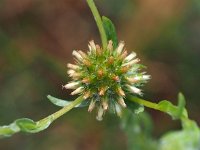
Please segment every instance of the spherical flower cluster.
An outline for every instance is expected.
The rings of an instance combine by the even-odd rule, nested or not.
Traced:
[[[94,41],[90,41],[88,46],[90,50],[86,53],[80,50],[76,51],[74,50],[72,54],[75,58],[76,63],[67,65],[69,69],[68,74],[73,80],[64,86],[64,88],[74,90],[70,95],[75,95],[77,94],[82,95],[85,100],[88,101],[89,105],[88,111],[91,112],[96,106],[98,111],[97,116],[97,120],[102,120],[103,115],[108,109],[112,112],[117,113],[118,117],[121,115],[122,109],[126,107],[126,94],[138,95],[142,95],[142,91],[139,87],[143,85],[146,81],[150,79],[150,76],[145,74],[145,72],[141,72],[142,65],[138,64],[139,60],[136,56],[135,51],[128,55],[127,51],[124,48],[124,42],[120,42],[117,47],[118,48],[113,48],[113,44],[110,40],[106,49],[102,49],[99,45],[95,45]]]

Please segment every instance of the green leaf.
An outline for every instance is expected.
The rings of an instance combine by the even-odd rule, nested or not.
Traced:
[[[132,149],[141,150],[157,150],[157,144],[156,140],[151,137],[152,127],[152,121],[150,117],[147,113],[144,112],[139,114],[136,114],[131,111],[127,110],[124,110],[121,120],[121,126],[122,128],[125,132],[127,139],[127,144],[128,150],[134,150]],[[145,145],[144,143],[145,140]]]
[[[133,113],[138,114],[145,111],[143,110],[145,109],[144,106],[137,103],[132,103],[131,101],[127,100],[126,99],[126,104],[129,110],[131,110]]]
[[[159,110],[168,114],[174,119],[180,119],[182,124],[182,130],[178,131],[170,132],[163,136],[159,141],[159,150],[200,150],[200,130],[196,123],[188,118],[187,110],[185,108],[185,99],[183,95],[184,94],[179,93],[178,96],[178,106],[173,105],[172,103],[166,100],[164,100],[158,103],[158,104],[138,98],[139,97],[128,96],[129,100],[134,102],[145,106],[151,108],[158,110]],[[132,148],[135,148],[133,144]]]
[[[57,106],[64,107],[69,105],[74,101],[69,101],[56,98],[50,95],[47,96],[47,97],[50,101],[51,102],[55,105]],[[81,103],[75,106],[76,108],[79,107],[85,107],[89,105],[89,103],[86,99],[86,101],[84,101]]]
[[[186,117],[187,119],[188,115],[187,112],[185,108],[185,103],[186,105],[185,99],[182,93],[179,93],[178,96],[178,106],[173,105],[172,103],[166,100],[164,100],[158,103],[157,108],[157,109],[166,113],[170,115],[170,117],[171,115],[173,119],[180,119],[182,117]]]
[[[116,48],[118,44],[118,42],[116,30],[114,25],[110,19],[104,16],[102,18],[103,24],[107,37],[108,42],[110,40],[114,41],[113,42],[114,49],[115,48]]]
[[[0,137],[8,137],[18,132],[23,131],[21,132],[32,133],[36,133],[41,131],[45,129],[50,125],[53,120],[52,121],[51,117],[48,117],[40,121],[36,122],[35,122],[32,120],[27,118],[23,118],[15,120],[14,122],[7,126],[1,126],[0,129]]]
[[[0,126],[0,137],[8,137],[16,133],[22,131],[20,132],[32,133],[36,133],[41,131],[49,127],[49,126],[52,122],[60,117],[72,109],[79,104],[84,101],[83,97],[81,96],[79,97],[73,101],[68,105],[64,107],[56,112],[36,122],[35,122],[32,120],[27,118],[23,118],[15,120],[14,122],[9,125],[5,126]],[[49,96],[47,97],[51,97],[51,98],[53,97]]]
[[[129,95],[127,96],[127,100],[131,101],[144,106],[147,107],[151,108],[164,112],[168,114],[174,119],[179,119],[183,117],[187,118],[188,117],[187,110],[185,108],[185,99],[183,95],[184,94],[179,93],[178,98],[178,106],[173,105],[170,101],[166,100],[164,100],[160,101],[157,105],[157,103],[153,103],[149,101],[133,96]]]
[[[193,121],[186,118],[185,117],[182,121],[183,130],[179,131],[176,131],[168,133],[165,135],[160,139],[159,150],[200,150],[200,130],[196,123]]]
[[[185,110],[186,101],[184,95],[181,93],[179,93],[178,96],[178,107],[177,118],[181,118],[182,117],[182,113],[186,118],[188,118],[188,114],[186,108]]]

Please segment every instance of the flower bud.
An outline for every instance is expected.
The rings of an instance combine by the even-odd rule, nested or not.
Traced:
[[[75,50],[72,52],[72,56],[73,55],[78,59],[76,60],[82,61],[83,59],[81,55],[76,51]]]
[[[102,53],[102,51],[99,45],[96,45],[96,50],[97,56],[100,56]]]
[[[133,86],[127,85],[128,88],[130,92],[134,92],[133,93],[141,95],[142,94],[141,90]]]
[[[89,42],[90,48],[91,46],[91,51],[96,54],[96,46],[93,40]]]
[[[102,106],[99,106],[98,113],[96,117],[96,118],[98,121],[102,121],[103,119],[104,110],[103,110]]]
[[[95,100],[91,100],[90,104],[88,108],[88,112],[92,112],[92,111],[95,107],[96,100],[95,102]]]
[[[81,56],[82,58],[87,59],[87,54],[80,50],[78,52]]]
[[[124,60],[125,56],[126,57],[128,53],[126,50],[120,55],[120,59],[123,60]]]
[[[107,48],[108,51],[112,51],[113,49],[113,42],[110,40],[109,40]]]
[[[136,57],[136,53],[134,52],[133,52],[127,56],[124,60],[124,62],[128,62],[132,60],[132,59]]]
[[[105,112],[108,108],[108,104],[107,100],[102,100],[102,105]]]
[[[115,105],[115,109],[118,116],[121,117],[122,113],[122,109],[119,104],[116,103]]]
[[[80,93],[83,92],[84,88],[82,87],[80,87],[78,88],[71,93],[71,95],[75,95]]]
[[[122,41],[121,41],[118,46],[116,50],[117,54],[120,55],[124,47],[125,43]]]
[[[64,88],[69,89],[75,89],[81,84],[78,82],[73,82],[69,83],[63,86]]]
[[[83,98],[86,99],[90,97],[91,96],[91,92],[89,91],[88,91],[84,93]]]
[[[107,47],[103,50],[99,45],[95,45],[93,40],[88,43],[89,51],[86,53],[80,50],[72,52],[78,62],[75,64],[69,64],[67,65],[69,69],[67,72],[70,77],[72,78],[72,82],[62,86],[67,89],[75,89],[71,94],[73,95],[77,94],[81,95],[85,100],[90,102],[88,109],[90,113],[96,106],[98,111],[96,119],[102,120],[104,113],[109,109],[110,111],[115,113],[120,117],[122,113],[122,108],[126,108],[126,104],[124,100],[126,98],[126,94],[130,94],[130,92],[134,95],[141,95],[142,93],[140,88],[146,81],[150,79],[150,76],[141,71],[141,65],[136,65],[140,60],[136,57],[136,53],[132,52],[129,56],[124,47],[124,42],[120,42],[115,50],[113,50],[113,42],[109,40]]]
[[[71,69],[76,70],[80,69],[81,68],[77,65],[72,64],[68,63],[67,66],[67,67]]]
[[[126,106],[126,105],[123,98],[120,97],[118,101],[118,102],[121,106],[125,108]]]
[[[131,66],[139,62],[141,60],[137,58],[138,59],[135,59],[129,62],[122,64],[122,66],[129,66],[127,65]]]
[[[123,96],[124,98],[125,94],[124,91],[120,88],[122,87],[118,87],[117,90],[118,95]]]

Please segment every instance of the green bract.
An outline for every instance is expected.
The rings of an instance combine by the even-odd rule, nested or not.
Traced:
[[[76,63],[67,65],[69,69],[68,72],[69,75],[72,79],[72,81],[64,86],[64,88],[74,90],[70,95],[75,95],[77,94],[82,95],[84,99],[90,103],[88,110],[90,113],[97,105],[98,111],[97,119],[101,120],[104,113],[109,109],[120,116],[122,107],[126,107],[126,103],[124,100],[127,94],[135,95],[142,95],[142,92],[140,88],[150,77],[149,75],[145,75],[145,72],[141,72],[142,65],[138,64],[139,60],[136,56],[135,51],[128,55],[128,53],[124,47],[124,42],[120,42],[116,48],[113,48],[113,43],[110,39],[106,49],[102,49],[99,45],[95,45],[94,41],[89,41],[89,51],[86,53],[82,51],[73,51]]]

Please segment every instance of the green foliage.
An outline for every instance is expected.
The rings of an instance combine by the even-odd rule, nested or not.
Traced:
[[[51,102],[55,105],[57,106],[64,107],[65,107],[73,103],[73,101],[69,101],[56,98],[50,95],[47,96],[47,97],[50,101]],[[83,101],[83,102],[75,106],[76,108],[79,107],[84,107],[89,105],[89,102],[87,101]]]
[[[185,99],[183,95],[183,94],[179,93],[178,98],[178,106],[173,105],[172,103],[166,100],[161,101],[157,104],[137,98],[133,97],[129,99],[143,105],[147,107],[153,108],[159,110],[168,114],[174,119],[180,119],[181,121],[182,126],[182,130],[178,131],[174,131],[166,134],[159,140],[156,142],[150,135],[147,129],[149,129],[148,126],[151,126],[150,121],[144,121],[146,120],[150,120],[150,118],[146,116],[146,118],[140,115],[144,113],[142,113],[137,116],[129,112],[125,112],[122,119],[122,126],[126,133],[128,138],[128,141],[129,149],[144,150],[179,150],[199,150],[200,148],[200,130],[197,124],[193,121],[188,118],[187,111],[185,108]],[[135,107],[128,107],[132,110],[135,110]],[[138,132],[136,129],[134,128],[138,128]],[[145,144],[142,143],[145,141]]]
[[[131,111],[125,110],[122,117],[121,124],[122,129],[125,131],[127,137],[128,143],[128,150],[199,150],[200,148],[200,130],[196,123],[193,121],[187,118],[181,119],[181,121],[183,129],[179,131],[172,131],[164,135],[158,140],[152,137],[151,133],[152,131],[153,126],[152,121],[150,117],[147,113],[144,112],[139,114],[135,114]],[[145,140],[145,145],[144,143]]]
[[[32,120],[27,118],[23,118],[15,120],[14,122],[7,126],[1,126],[0,129],[0,137],[8,137],[16,133],[22,131],[20,132],[32,133],[36,133],[41,131],[47,128],[48,128],[48,127],[51,123],[53,121],[51,117],[48,117],[43,120],[36,122],[35,122]]]
[[[127,138],[128,146],[128,150],[157,150],[157,141],[151,137],[151,133],[152,131],[153,125],[152,121],[150,117],[147,113],[143,112],[139,114],[135,114],[131,111],[129,110],[125,110],[122,116],[121,122],[121,126],[124,131],[125,131]]]
[[[186,114],[188,113],[184,107],[185,105],[185,99],[183,95],[181,94],[179,94],[178,99],[179,101],[178,110],[171,109],[171,110],[167,112],[174,117],[179,118],[181,119],[182,127],[183,129],[180,131],[176,131],[168,133],[161,138],[160,141],[159,149],[162,150],[178,150],[176,149],[185,150],[199,150],[200,148],[200,129],[196,123],[196,122],[189,119]],[[182,114],[183,112],[183,116]]]
[[[5,126],[0,126],[0,137],[8,137],[12,135],[21,131],[21,132],[32,133],[36,133],[44,130],[49,127],[50,124],[55,120],[73,108],[77,106],[82,103],[84,99],[82,97],[78,97],[77,99],[70,103],[69,103],[64,107],[58,111],[52,114],[47,117],[36,122],[35,122],[32,120],[27,118],[23,118],[15,120],[14,122],[9,125]],[[56,104],[64,104],[59,102],[61,102],[65,101],[52,97],[53,96],[48,96],[51,100],[52,101]]]
[[[159,150],[199,150],[200,148],[200,130],[196,123],[193,121],[186,118],[184,119],[182,119],[182,123],[183,129],[180,131],[176,131],[168,133],[161,138],[159,142],[160,142],[159,146]]]
[[[141,105],[145,105],[144,106],[158,110],[168,114],[174,119],[181,119],[179,118],[183,117],[187,118],[188,116],[187,112],[185,108],[185,99],[182,93],[179,93],[178,96],[178,106],[173,105],[170,101],[166,100],[163,100],[158,103],[158,104],[150,102],[134,96],[130,96],[130,94],[127,98],[127,100],[135,102]]]
[[[116,30],[114,25],[110,19],[104,16],[102,18],[104,28],[106,33],[107,39],[108,41],[111,40],[113,41],[113,45],[115,49],[116,48],[118,44],[118,42]]]
[[[178,96],[178,106],[175,106],[170,102],[166,100],[164,100],[158,103],[157,108],[159,110],[164,112],[168,114],[174,119],[178,119],[182,117],[186,117],[188,116],[187,112],[185,108],[185,99],[182,93],[179,93]]]
[[[185,99],[183,94],[179,93],[178,98],[178,106],[174,105],[166,99],[162,101],[157,104],[130,95],[126,97],[126,102],[128,109],[124,110],[121,121],[121,126],[124,130],[127,136],[128,140],[128,149],[131,150],[195,150],[200,150],[200,130],[198,126],[194,121],[189,119],[185,105]],[[14,134],[19,132],[32,133],[36,133],[48,128],[53,121],[61,116],[70,110],[75,107],[81,107],[88,106],[87,101],[83,101],[84,99],[80,97],[73,101],[68,101],[56,98],[49,95],[47,97],[54,105],[59,106],[63,108],[51,115],[39,121],[35,122],[31,119],[25,118],[18,119],[9,125],[0,127],[0,137],[8,137]],[[162,136],[161,139],[157,140],[151,136],[153,126],[151,119],[148,114],[143,112],[144,110],[144,106],[161,111],[168,114],[174,119],[181,119],[182,129],[183,130],[170,132]],[[116,31],[114,26],[111,20],[103,16],[102,20],[94,4],[93,0],[87,0],[97,22],[102,40],[103,45],[105,49],[108,40],[112,40],[115,48],[117,47],[118,43]]]

